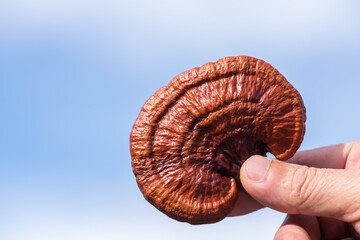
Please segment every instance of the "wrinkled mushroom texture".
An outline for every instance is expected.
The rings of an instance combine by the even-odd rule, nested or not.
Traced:
[[[276,69],[264,61],[247,56],[227,57],[213,63],[209,63],[182,73],[172,79],[168,85],[161,88],[146,101],[132,129],[130,143],[133,170],[139,187],[146,199],[157,208],[172,218],[194,224],[213,223],[221,220],[231,211],[238,197],[238,191],[241,186],[239,176],[241,164],[250,156],[256,154],[264,155],[270,151],[277,159],[284,160],[290,158],[300,146],[305,130],[305,108],[299,93]]]

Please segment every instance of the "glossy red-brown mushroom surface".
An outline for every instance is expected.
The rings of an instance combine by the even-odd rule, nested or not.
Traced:
[[[133,170],[139,187],[146,199],[157,208],[172,218],[194,224],[210,223],[220,221],[231,211],[237,199],[240,185],[239,174],[242,163],[250,156],[256,154],[264,155],[270,151],[277,159],[284,160],[290,158],[299,148],[305,132],[305,108],[300,94],[276,69],[262,60],[246,56],[226,57],[214,63],[209,63],[182,73],[172,79],[168,85],[161,88],[146,101],[133,127],[130,138],[130,147]]]

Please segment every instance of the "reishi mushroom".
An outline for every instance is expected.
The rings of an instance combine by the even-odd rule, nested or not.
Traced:
[[[139,187],[145,198],[158,209],[172,218],[194,224],[212,223],[222,220],[233,208],[238,196],[238,191],[241,186],[239,173],[242,163],[253,154],[265,155],[270,151],[277,159],[285,160],[293,156],[301,144],[305,131],[305,108],[300,94],[276,69],[262,60],[247,56],[224,57],[214,63],[209,63],[182,73],[172,79],[168,85],[161,88],[146,101],[133,127],[130,138],[130,147],[133,170]]]

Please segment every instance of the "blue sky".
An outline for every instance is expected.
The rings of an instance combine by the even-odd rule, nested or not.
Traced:
[[[268,209],[237,218],[228,218],[217,224],[201,226],[192,226],[169,219],[144,200],[136,185],[130,164],[129,135],[133,124],[145,100],[179,73],[226,56],[249,55],[263,59],[273,65],[296,87],[303,97],[307,110],[307,129],[301,150],[360,139],[359,91],[360,87],[360,3],[354,0],[286,1],[185,0],[179,1],[108,1],[62,0],[46,1],[2,0],[0,6],[0,238],[5,240],[60,239],[88,240],[105,239],[214,239],[233,237],[248,239],[271,239],[284,215]]]

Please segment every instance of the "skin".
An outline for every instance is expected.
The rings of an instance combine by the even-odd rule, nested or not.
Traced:
[[[357,141],[298,152],[289,160],[284,162],[259,156],[252,156],[243,164],[240,174],[243,187],[237,204],[229,216],[236,216],[252,212],[265,206],[288,214],[284,222],[275,235],[274,239],[278,240],[287,239],[320,239],[324,240],[337,239],[360,239],[360,141]]]

